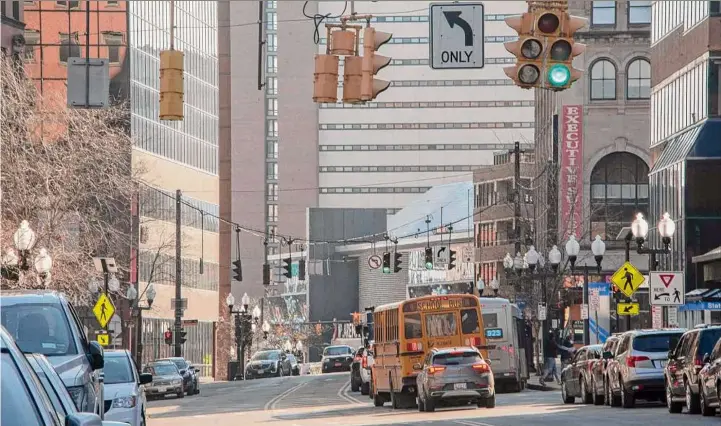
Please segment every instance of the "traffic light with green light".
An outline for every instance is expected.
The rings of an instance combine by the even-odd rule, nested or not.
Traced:
[[[390,252],[384,252],[383,255],[383,259],[382,272],[385,274],[390,274],[391,272],[390,260],[391,256],[390,257]]]
[[[425,267],[428,271],[433,269],[433,249],[430,247],[426,247],[425,252]]]

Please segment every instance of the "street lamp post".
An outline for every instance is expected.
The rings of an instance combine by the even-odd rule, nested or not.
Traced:
[[[663,247],[659,248],[650,248],[645,246],[646,238],[649,231],[649,226],[642,213],[638,213],[636,218],[631,225],[631,232],[637,243],[637,254],[649,254],[649,272],[656,271],[658,267],[657,255],[670,255],[670,244],[676,228],[674,220],[670,218],[669,212],[662,215],[662,219],[657,223],[657,228],[662,241]],[[667,319],[668,312],[667,307],[663,307],[663,314],[665,326],[667,326]],[[630,315],[629,317],[629,330],[630,328]]]
[[[246,333],[252,333],[253,329],[252,325],[259,323],[260,313],[260,309],[256,306],[251,314],[247,311],[249,310],[250,299],[246,292],[241,299],[241,305],[238,310],[234,311],[233,309],[235,302],[234,296],[230,292],[226,299],[226,303],[229,309],[229,313],[235,316],[235,334],[236,346],[237,368],[234,380],[244,380],[244,373],[245,343]],[[266,323],[263,326],[264,332]]]
[[[142,295],[138,296],[138,291],[135,286],[131,285],[128,288],[126,292],[126,297],[131,303],[131,317],[135,316],[135,340],[134,351],[136,367],[139,369],[142,364],[142,334],[143,330],[142,321],[142,311],[151,309],[156,295],[156,291],[153,284],[149,283],[144,292],[147,300],[147,306],[140,305],[140,299]],[[91,282],[91,287],[94,286],[97,288],[97,282]]]
[[[51,256],[48,253],[46,248],[41,248],[38,255],[34,261],[34,266],[37,273],[37,279],[38,285],[49,285],[51,281],[51,269],[53,264]]]

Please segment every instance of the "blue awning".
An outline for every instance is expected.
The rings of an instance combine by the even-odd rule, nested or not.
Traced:
[[[714,289],[703,288],[689,291],[685,296],[686,302],[721,302],[721,289]]]
[[[688,129],[668,142],[665,148],[648,175],[652,175],[670,166],[686,160],[716,158],[721,158],[721,145],[719,141],[721,133],[721,119],[709,119]]]

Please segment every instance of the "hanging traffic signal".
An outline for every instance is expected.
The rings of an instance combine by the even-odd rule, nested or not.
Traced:
[[[164,332],[164,340],[166,344],[171,345],[173,344],[173,335],[172,331],[168,329],[168,330]]]
[[[402,254],[396,251],[394,254],[394,272],[397,273],[401,271],[403,269],[399,266],[401,265]]]
[[[456,257],[456,253],[458,253],[454,250],[450,250],[449,248],[449,255],[448,270],[454,269],[456,265],[455,266]]]
[[[430,247],[426,247],[425,250],[425,267],[428,271],[433,269],[433,249]]]
[[[585,26],[588,20],[585,18],[572,16],[564,12],[559,15],[560,27],[558,36],[552,38],[549,42],[549,57],[547,61],[547,79],[549,87],[553,90],[558,91],[569,88],[572,83],[576,81],[583,75],[583,70],[573,69],[573,58],[583,53],[587,47],[584,44],[576,43],[573,37],[576,31]]]
[[[390,64],[391,58],[374,53],[382,46],[391,40],[393,34],[379,31],[367,26],[364,30],[363,47],[364,51],[362,59],[362,76],[360,88],[360,99],[363,101],[369,101],[375,99],[377,95],[388,89],[390,82],[374,78],[375,74]]]
[[[238,259],[232,262],[233,268],[233,272],[234,280],[238,281],[242,281],[243,277],[242,276],[242,264],[240,259]]]
[[[166,50],[160,52],[160,95],[159,116],[160,120],[181,121],[184,116],[184,55],[182,51],[174,50]]]
[[[539,82],[540,74],[543,68],[541,55],[543,51],[543,47],[542,40],[533,36],[535,21],[535,16],[531,13],[524,13],[521,15],[508,17],[504,20],[508,25],[518,33],[519,37],[517,41],[509,42],[504,43],[505,48],[517,58],[516,65],[509,67],[504,67],[504,71],[508,77],[512,79],[517,86],[524,88],[530,88],[535,86]]]
[[[283,271],[284,269],[283,276],[284,276],[289,279],[292,278],[292,259],[293,258],[290,257],[282,259],[283,263]]]
[[[187,332],[182,329],[182,327],[180,331],[178,334],[179,344],[183,344],[186,342],[186,338]]]
[[[264,286],[268,286],[270,285],[271,277],[271,271],[270,266],[268,263],[264,263],[263,266],[263,284]]]
[[[314,87],[313,101],[317,103],[337,103],[339,64],[340,56],[347,56],[346,61],[350,55],[357,55],[356,46],[356,32],[347,30],[330,31],[330,28],[328,31],[326,54],[319,54],[315,55]],[[357,84],[359,93],[360,87],[360,63],[358,66],[358,79]],[[348,63],[346,62],[345,67],[345,73],[348,73]],[[345,96],[345,84],[344,86],[344,98]]]
[[[390,260],[390,253],[388,252],[384,252],[383,255],[383,262],[382,271],[385,275],[391,273]]]
[[[305,279],[306,271],[306,263],[305,259],[300,259],[298,263],[298,271],[299,279],[301,280]]]

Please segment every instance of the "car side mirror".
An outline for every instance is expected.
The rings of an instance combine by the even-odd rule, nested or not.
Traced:
[[[95,341],[90,341],[88,348],[88,358],[92,369],[95,370],[103,369],[104,365],[104,351],[102,347],[99,343]]]
[[[200,369],[196,367],[195,369],[194,367],[194,371],[197,373],[200,373]]]
[[[141,373],[139,376],[139,384],[144,385],[152,382],[153,378],[152,374],[148,373]]]
[[[710,354],[706,353],[703,358],[703,364],[708,364],[710,361]]]
[[[423,367],[420,363],[417,363],[413,364],[413,370],[418,371],[419,371],[423,369]]]
[[[68,414],[65,418],[65,426],[102,426],[103,422],[99,415],[92,413],[84,413],[78,412],[76,413]]]
[[[609,359],[613,359],[613,355],[610,351],[606,351],[602,353],[602,358],[607,360]]]
[[[186,370],[184,369],[182,369],[178,372],[182,375],[185,375],[186,374]]]

